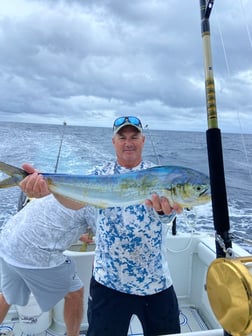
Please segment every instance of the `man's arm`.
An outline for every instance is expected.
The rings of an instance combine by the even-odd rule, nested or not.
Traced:
[[[22,167],[26,172],[30,174],[25,179],[21,181],[19,185],[22,191],[30,198],[41,198],[50,194],[51,193],[48,187],[47,183],[37,169],[36,169],[31,165],[26,163],[22,165]],[[56,199],[63,205],[68,208],[75,210],[78,210],[85,206],[85,204],[74,201],[60,195],[54,194],[53,194]]]

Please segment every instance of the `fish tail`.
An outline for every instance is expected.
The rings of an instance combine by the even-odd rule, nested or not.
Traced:
[[[22,169],[5,163],[1,161],[0,162],[0,171],[1,171],[10,176],[10,177],[0,181],[0,188],[6,188],[14,186],[17,186],[20,181],[25,178],[29,174]]]

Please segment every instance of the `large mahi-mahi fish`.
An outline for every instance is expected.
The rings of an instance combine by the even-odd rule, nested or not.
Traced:
[[[98,176],[94,175],[76,175],[52,173],[40,173],[47,182],[49,188],[52,193],[61,195],[76,201],[102,208],[109,207],[121,207],[143,203],[147,199],[154,193],[168,198],[171,205],[175,202],[182,207],[189,208],[209,202],[211,197],[210,192],[210,184],[208,176],[196,170],[184,167],[176,166],[158,166],[146,169],[123,174]],[[12,186],[16,186],[29,174],[22,169],[10,165],[0,161],[0,170],[11,177],[0,181],[0,188],[7,188]]]

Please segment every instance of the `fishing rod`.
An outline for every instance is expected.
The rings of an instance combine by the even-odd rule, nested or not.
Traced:
[[[213,217],[216,234],[220,236],[224,243],[227,251],[232,246],[231,237],[229,233],[230,228],[228,208],[226,188],[224,170],[221,132],[218,126],[215,90],[212,61],[210,35],[210,28],[209,19],[213,5],[214,0],[204,0],[200,0],[201,20],[201,30],[203,42],[205,74],[205,87],[207,111],[208,129],[206,132],[207,141],[208,157],[210,179],[211,187],[212,199]],[[226,252],[220,247],[219,243],[216,243],[216,253],[217,257],[226,257]]]
[[[24,207],[29,203],[30,199],[22,190],[21,192],[18,201],[17,209],[18,211],[22,209]],[[65,126],[68,124],[65,122],[63,122],[63,128],[61,137],[60,144],[57,157],[55,166],[54,171],[55,174],[57,171],[60,157],[62,145],[64,137],[65,131]]]
[[[214,79],[212,61],[209,18],[214,4],[214,0],[200,0],[201,26],[201,31],[203,43],[205,79],[205,89],[207,113],[208,129],[206,132],[210,181],[211,186],[212,204],[214,226],[216,233],[216,239],[215,243],[216,247],[216,257],[218,258],[232,256],[232,242],[230,232],[229,233],[230,227],[225,178],[224,171],[223,156],[221,136],[221,132],[218,126]],[[225,329],[223,334],[226,336],[232,336]]]
[[[55,174],[57,171],[59,162],[61,151],[63,140],[65,132],[65,129],[67,124],[64,120],[63,124],[63,128],[61,138],[60,144],[59,148],[56,162],[54,172]]]

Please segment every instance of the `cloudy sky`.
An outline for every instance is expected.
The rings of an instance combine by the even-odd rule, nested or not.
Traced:
[[[153,129],[204,131],[208,128],[205,103],[204,63],[200,21],[199,0],[28,0],[1,0],[0,15],[0,121],[11,121],[61,124],[65,121],[72,125],[101,126],[109,127],[115,117],[122,115],[137,115]],[[216,0],[210,17],[211,33],[211,41],[219,126],[223,132],[252,133],[252,18],[252,0]]]

